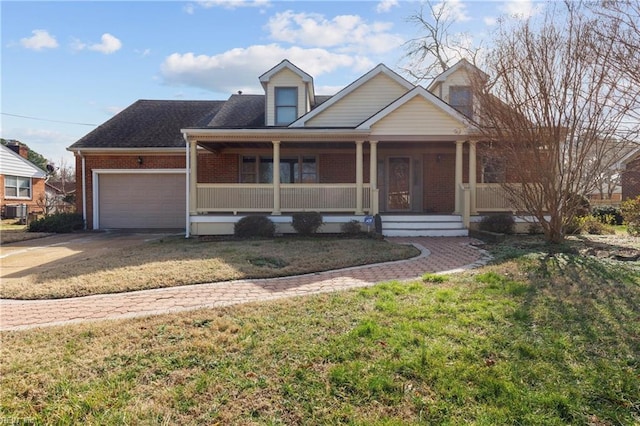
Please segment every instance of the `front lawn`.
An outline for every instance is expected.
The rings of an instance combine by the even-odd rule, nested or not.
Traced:
[[[93,323],[1,334],[0,417],[61,424],[358,424],[401,425],[422,424],[631,425],[640,423],[640,270],[638,262],[624,262],[583,254],[578,241],[550,249],[536,240],[514,238],[499,246],[489,247],[498,258],[494,265],[441,279],[426,273],[424,282],[381,284],[371,288],[278,301],[131,320]]]
[[[301,274],[408,258],[418,255],[419,251],[413,247],[366,238],[336,238],[324,237],[310,238],[288,237],[265,240],[223,241],[206,241],[175,236],[114,251],[89,258],[82,251],[66,261],[58,261],[12,276],[4,277],[0,293],[1,298],[38,299],[72,297],[110,293],[248,278],[265,278]]]

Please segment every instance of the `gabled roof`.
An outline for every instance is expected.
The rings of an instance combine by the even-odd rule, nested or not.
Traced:
[[[5,175],[36,178],[45,178],[47,173],[34,164],[9,148],[3,145],[0,145],[0,175]]]
[[[276,74],[285,68],[290,70],[300,76],[300,77],[304,82],[313,84],[313,77],[296,66],[287,59],[284,59],[277,65],[272,68],[268,71],[263,74],[258,78],[263,85],[270,80],[272,76]]]
[[[627,164],[635,160],[635,159],[640,157],[640,147],[637,147],[639,148],[633,149],[624,156],[620,161],[621,165],[626,167]]]
[[[488,79],[488,75],[474,65],[469,62],[465,59],[461,59],[455,64],[439,75],[431,82],[427,89],[430,91],[434,89],[437,85],[445,81],[454,73],[463,68],[464,68],[471,73],[479,73],[484,79]]]
[[[307,121],[316,116],[333,105],[338,102],[370,80],[380,74],[384,74],[408,90],[412,89],[415,86],[383,64],[379,64],[374,68],[344,88],[321,105],[299,118],[288,126],[291,127],[303,127]]]
[[[469,121],[467,117],[450,106],[439,98],[428,91],[421,86],[416,86],[411,90],[357,126],[356,129],[361,130],[366,130],[371,128],[371,126],[375,124],[411,100],[416,97],[421,97],[435,106],[468,128],[475,128]]]
[[[163,100],[139,100],[70,146],[68,150],[74,151],[86,148],[167,148],[184,147],[185,143],[180,129],[184,127],[203,127],[207,125],[224,105],[225,101],[185,101]]]

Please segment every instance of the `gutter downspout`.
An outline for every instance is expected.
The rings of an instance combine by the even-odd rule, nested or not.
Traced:
[[[76,151],[81,158],[82,178],[82,201],[83,205],[82,206],[83,214],[84,230],[87,230],[87,215],[86,184],[86,169],[85,158],[82,154],[80,150]]]
[[[190,152],[190,147],[187,135],[183,134],[184,139],[186,144],[186,153],[185,151],[186,159],[186,168],[185,172],[186,180],[186,198],[186,206],[185,210],[186,218],[185,239],[190,238],[190,185],[191,175]]]

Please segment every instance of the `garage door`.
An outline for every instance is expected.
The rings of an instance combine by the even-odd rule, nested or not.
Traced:
[[[98,179],[99,195],[98,213],[99,225],[100,229],[115,228],[185,228],[185,175],[157,173],[129,174],[100,174]]]

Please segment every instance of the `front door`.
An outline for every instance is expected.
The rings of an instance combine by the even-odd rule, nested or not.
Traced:
[[[412,203],[411,196],[412,177],[411,168],[411,157],[388,157],[387,190],[387,210],[392,211],[410,211]]]

